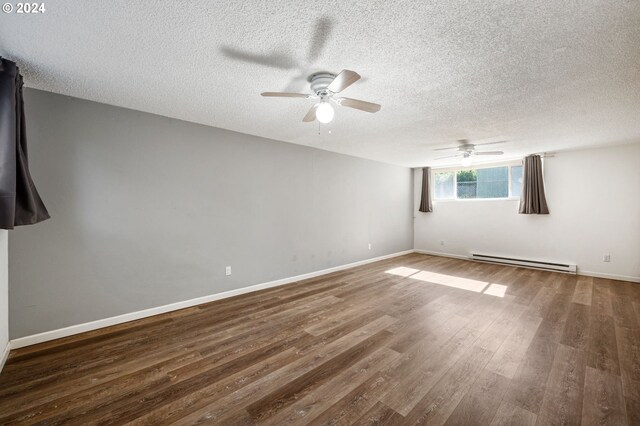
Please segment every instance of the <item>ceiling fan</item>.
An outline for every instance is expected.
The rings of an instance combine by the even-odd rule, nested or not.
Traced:
[[[486,142],[488,143],[474,144],[470,143],[467,139],[458,140],[459,144],[457,147],[451,147],[435,149],[434,151],[440,151],[456,149],[458,150],[458,154],[436,158],[435,160],[460,157],[462,165],[466,167],[470,165],[472,161],[471,157],[474,156],[497,155],[503,155],[504,151],[476,151],[476,147],[479,146],[506,143],[506,141]]]
[[[312,122],[316,119],[321,123],[328,123],[332,121],[334,117],[334,110],[331,104],[334,103],[337,105],[356,109],[371,113],[374,113],[380,110],[381,105],[356,99],[334,96],[354,83],[362,77],[354,71],[344,69],[337,75],[326,72],[321,72],[313,74],[308,78],[311,90],[314,94],[293,93],[285,92],[263,92],[261,95],[265,97],[291,97],[296,98],[319,99],[319,102],[312,106],[303,119],[304,122]]]

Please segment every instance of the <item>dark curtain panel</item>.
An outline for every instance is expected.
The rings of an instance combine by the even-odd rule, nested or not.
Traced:
[[[549,214],[548,208],[545,195],[542,168],[542,161],[540,155],[531,155],[524,158],[523,171],[523,179],[522,190],[519,208],[519,214]]]
[[[39,196],[29,173],[24,108],[22,94],[23,81],[15,62],[0,58],[0,229],[12,229],[16,226],[34,224],[50,218],[47,210]]]
[[[422,170],[422,184],[421,201],[419,211],[422,212],[432,212],[432,207],[430,191],[430,167],[424,167]]]

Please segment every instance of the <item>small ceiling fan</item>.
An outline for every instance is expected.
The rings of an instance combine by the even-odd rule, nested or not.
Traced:
[[[371,113],[375,113],[381,109],[381,105],[356,99],[334,96],[354,83],[362,77],[354,71],[344,69],[337,75],[326,72],[322,72],[313,74],[308,79],[311,90],[314,94],[293,93],[283,92],[263,92],[261,95],[265,97],[291,97],[296,98],[319,99],[319,102],[312,106],[303,119],[304,122],[312,122],[316,119],[321,123],[328,123],[332,121],[334,117],[334,110],[331,104],[332,103],[342,106],[356,109]]]
[[[471,157],[474,156],[499,155],[503,155],[504,151],[476,151],[476,147],[480,146],[497,144],[506,143],[506,141],[489,142],[480,144],[472,144],[466,139],[458,140],[459,144],[457,147],[451,147],[435,149],[434,151],[440,151],[456,149],[458,150],[458,154],[435,158],[435,160],[460,157],[462,159],[461,164],[466,167],[470,165],[472,161]]]

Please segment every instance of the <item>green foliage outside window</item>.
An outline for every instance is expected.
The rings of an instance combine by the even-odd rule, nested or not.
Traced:
[[[440,172],[434,173],[435,181],[435,199],[467,199],[508,198],[510,195],[510,178],[511,180],[511,196],[516,197],[520,196],[522,181],[522,166],[518,165],[511,166],[503,166]],[[511,174],[508,172],[511,168]]]
[[[473,169],[469,170],[461,170],[457,172],[457,197],[463,199],[472,198],[476,198],[477,190],[477,171]]]

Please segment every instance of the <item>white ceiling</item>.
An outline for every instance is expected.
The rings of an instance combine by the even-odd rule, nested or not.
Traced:
[[[320,1],[280,0],[219,2],[209,1],[64,1],[45,2],[48,11],[40,15],[0,14],[0,54],[20,64],[27,86],[242,132],[406,166],[439,165],[433,159],[444,154],[432,149],[453,144],[462,137],[481,142],[506,139],[510,143],[490,147],[506,151],[508,157],[537,152],[640,141],[640,0],[624,0],[567,2],[555,0],[503,1]],[[359,72],[364,79],[343,92],[345,96],[382,103],[382,110],[375,115],[340,107],[332,124],[318,135],[318,125],[301,122],[313,100],[261,98],[262,90],[309,90],[301,77],[322,69],[338,73],[343,67]]]

